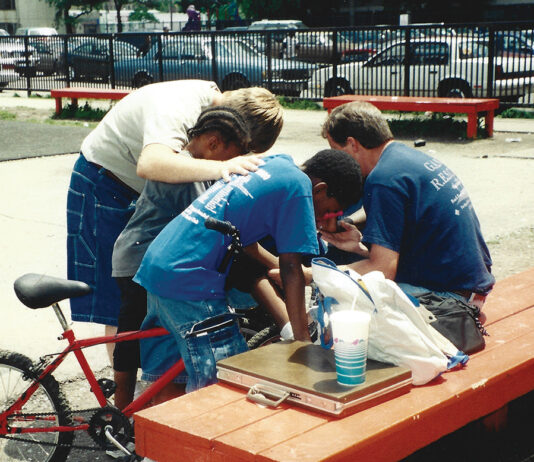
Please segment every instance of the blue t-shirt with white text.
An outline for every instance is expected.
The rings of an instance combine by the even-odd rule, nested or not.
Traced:
[[[217,269],[226,252],[230,239],[217,231],[206,229],[204,225],[205,219],[209,217],[230,222],[239,229],[243,246],[252,244],[267,236],[273,237],[278,253],[318,254],[318,248],[312,196],[312,186],[309,177],[298,168],[288,155],[277,155],[264,158],[265,164],[256,171],[245,176],[233,175],[230,182],[218,181],[164,228],[148,248],[134,280],[154,294],[166,298],[185,300],[198,300],[225,297],[224,284],[227,275],[218,273]]]
[[[395,281],[439,291],[467,290],[484,293],[490,290],[495,281],[490,271],[492,261],[481,232],[480,225],[467,191],[456,175],[440,161],[398,142],[393,142],[385,148],[376,166],[367,177],[364,187],[364,206],[367,218],[362,240],[367,243],[376,244],[399,253],[399,260]]]

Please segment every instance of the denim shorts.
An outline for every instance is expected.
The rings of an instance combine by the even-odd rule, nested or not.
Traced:
[[[120,306],[120,292],[111,275],[112,250],[116,239],[127,223],[134,211],[137,195],[106,175],[106,170],[89,162],[80,154],[72,173],[67,198],[67,255],[68,261],[67,270],[68,278],[85,282],[93,289],[90,294],[70,300],[72,320],[98,323],[108,325],[116,325]]]
[[[185,337],[187,333],[195,323],[225,313],[229,312],[228,308],[224,299],[193,301],[174,300],[156,296],[149,292],[147,299],[148,304],[147,315],[142,325],[144,330],[154,327],[165,327],[172,335],[141,339],[141,362],[143,371],[142,380],[155,381],[175,363],[182,357],[184,361],[186,374],[179,375],[174,381],[180,383],[186,383],[186,392],[193,391],[216,382],[216,361],[229,357],[247,350],[247,345],[239,330],[237,322],[201,336],[195,336]]]
[[[436,291],[432,290],[422,287],[413,285],[406,283],[400,283],[396,284],[404,291],[404,293],[412,297],[416,298],[424,294],[424,293],[431,292],[439,296],[458,299],[467,303],[468,301],[466,298],[454,292],[450,291]]]

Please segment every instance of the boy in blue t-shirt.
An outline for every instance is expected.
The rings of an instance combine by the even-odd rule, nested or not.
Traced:
[[[271,236],[275,242],[285,294],[286,305],[295,338],[299,340],[309,340],[304,298],[304,277],[302,271],[301,256],[318,253],[317,228],[335,229],[336,213],[358,201],[361,197],[362,181],[359,165],[342,151],[325,150],[318,153],[303,164],[302,168],[297,167],[288,155],[277,155],[264,158],[265,163],[257,171],[246,176],[233,176],[230,182],[218,181],[169,224],[163,230],[149,247],[134,280],[148,290],[148,312],[143,325],[144,329],[159,326],[165,327],[172,335],[143,340],[141,347],[143,376],[146,380],[157,380],[180,356],[184,360],[187,377],[177,377],[178,383],[169,384],[155,400],[161,402],[183,393],[183,383],[187,382],[186,391],[193,391],[216,381],[215,361],[245,351],[246,345],[236,322],[202,336],[186,336],[196,323],[228,312],[225,297],[225,283],[229,269],[220,274],[218,267],[226,253],[230,238],[203,226],[208,217],[231,222],[240,232],[243,246],[250,246],[267,236]]]

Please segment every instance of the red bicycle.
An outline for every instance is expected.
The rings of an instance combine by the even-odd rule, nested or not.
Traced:
[[[134,413],[144,408],[157,393],[184,369],[183,360],[179,360],[158,380],[154,382],[127,407],[121,411],[108,402],[115,389],[114,381],[106,379],[97,380],[84,354],[83,349],[98,345],[159,336],[169,334],[164,328],[126,332],[111,336],[77,339],[58,303],[63,300],[87,294],[91,289],[86,283],[35,274],[26,274],[15,281],[14,288],[18,297],[28,308],[37,309],[51,306],[63,330],[59,340],[67,340],[68,344],[63,351],[43,356],[36,362],[21,354],[9,351],[0,350],[0,462],[26,461],[39,462],[64,462],[73,446],[74,432],[86,431],[101,450],[120,449],[126,455],[131,455],[126,445],[133,440],[133,429],[130,420]],[[98,403],[98,407],[73,411],[53,373],[70,353],[74,354]],[[189,330],[189,335],[200,335],[226,326],[236,321],[241,315],[230,312],[197,323]],[[233,237],[223,264],[231,261],[231,256],[241,250],[238,231],[228,222],[212,221],[206,225]],[[252,332],[260,331],[266,326],[253,327],[248,323],[248,329]],[[93,445],[82,449],[96,449]]]

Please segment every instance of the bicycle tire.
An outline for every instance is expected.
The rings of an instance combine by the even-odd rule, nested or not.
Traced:
[[[258,332],[248,340],[247,344],[249,349],[251,350],[268,344],[277,342],[281,340],[280,334],[280,330],[276,324],[273,324],[263,329]]]
[[[71,449],[74,436],[72,431],[65,432],[21,433],[12,435],[0,434],[0,461],[5,462],[65,462]],[[24,425],[28,427],[36,424],[40,427],[44,426],[45,420],[41,418],[31,419],[31,415],[46,414],[50,426],[69,426],[72,422],[72,413],[57,381],[51,374],[42,379],[37,389],[20,411],[26,418],[16,421],[12,421],[14,425],[20,426]],[[37,372],[32,360],[21,354],[8,351],[0,350],[0,413],[4,412],[22,393],[29,386],[31,378],[35,376]],[[19,439],[34,440],[31,442],[23,441]]]

